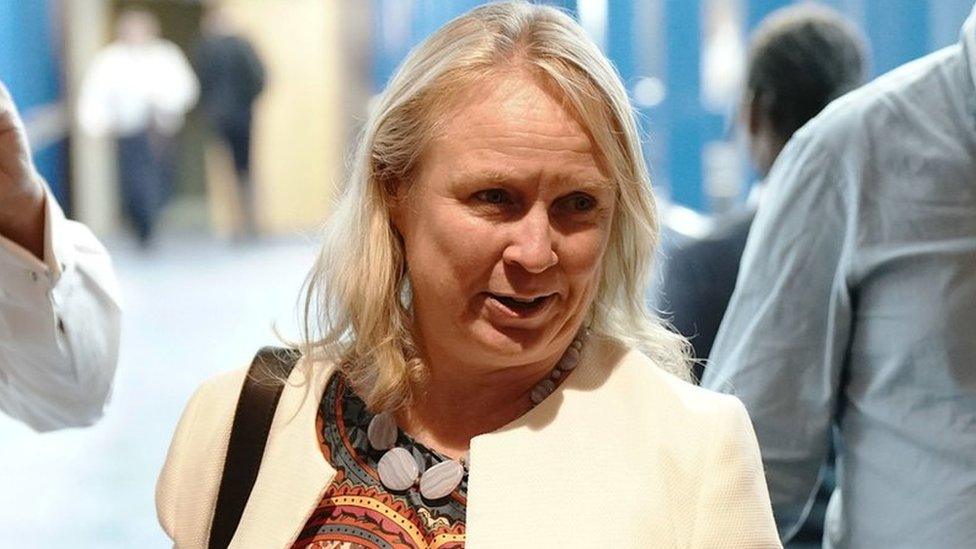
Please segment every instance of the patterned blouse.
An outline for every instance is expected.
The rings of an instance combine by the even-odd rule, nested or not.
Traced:
[[[376,465],[384,452],[372,449],[367,438],[367,429],[373,415],[348,386],[344,377],[337,373],[329,380],[320,404],[317,420],[319,443],[325,459],[337,472],[321,501],[301,531],[292,549],[357,548],[390,548],[394,547],[455,549],[464,547],[467,479],[466,475],[459,487],[447,497],[435,501],[425,500],[415,486],[403,492],[391,492],[380,483]],[[449,459],[416,442],[400,430],[396,446],[409,450],[418,461],[426,466],[420,470]]]

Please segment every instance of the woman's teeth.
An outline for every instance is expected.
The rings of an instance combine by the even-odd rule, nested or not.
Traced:
[[[522,298],[503,296],[492,294],[492,297],[507,307],[514,310],[521,311],[525,311],[530,310],[544,303],[549,296],[542,296],[535,298]]]

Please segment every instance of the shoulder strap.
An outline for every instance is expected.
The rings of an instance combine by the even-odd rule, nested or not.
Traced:
[[[229,545],[238,527],[246,504],[257,477],[274,414],[286,381],[300,356],[298,350],[264,346],[255,356],[242,387],[233,422],[209,538],[209,549],[224,549]]]

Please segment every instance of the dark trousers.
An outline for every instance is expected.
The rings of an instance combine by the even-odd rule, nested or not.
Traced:
[[[250,159],[252,122],[250,116],[240,116],[235,119],[216,122],[216,128],[220,136],[229,147],[238,179],[241,184],[246,184],[250,174]]]
[[[216,121],[215,128],[220,138],[227,146],[231,154],[236,175],[239,203],[243,225],[243,232],[245,236],[253,236],[257,234],[254,191],[251,176],[251,147],[252,119],[250,114],[236,116],[231,119]]]
[[[173,167],[170,138],[153,136],[148,130],[134,135],[119,137],[117,141],[118,167],[123,207],[141,244],[146,245],[152,238],[159,212],[167,199],[170,191]]]

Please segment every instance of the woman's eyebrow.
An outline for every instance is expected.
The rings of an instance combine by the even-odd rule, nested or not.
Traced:
[[[478,170],[458,173],[452,179],[454,184],[461,185],[474,185],[493,184],[503,185],[507,183],[516,182],[526,179],[531,179],[531,177],[520,177],[514,174],[491,169],[487,170]],[[597,191],[611,190],[615,187],[610,180],[603,177],[596,178],[590,177],[581,179],[571,175],[561,175],[556,178],[560,183],[575,187]]]
[[[512,176],[512,174],[506,174],[497,170],[480,170],[474,171],[460,172],[452,178],[454,183],[462,185],[477,184],[502,184],[513,181],[518,180],[518,178]]]
[[[575,180],[571,181],[577,186],[583,187],[584,189],[599,190],[599,191],[614,190],[615,186],[609,179],[604,178],[589,178],[581,180]]]

